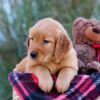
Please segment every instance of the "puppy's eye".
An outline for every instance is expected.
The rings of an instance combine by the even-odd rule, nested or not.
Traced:
[[[51,42],[47,40],[43,40],[43,43],[47,44],[47,43]]]

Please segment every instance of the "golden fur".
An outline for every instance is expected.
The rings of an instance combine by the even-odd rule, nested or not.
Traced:
[[[39,86],[42,90],[46,92],[50,92],[53,86],[53,80],[51,76],[51,74],[55,74],[58,72],[59,72],[55,85],[55,86],[59,93],[60,92],[65,92],[68,88],[70,84],[71,81],[77,73],[78,69],[78,63],[76,53],[74,49],[71,41],[67,34],[67,33],[61,24],[55,20],[50,18],[44,18],[36,23],[33,27],[31,27],[29,31],[29,35],[27,41],[28,52],[26,57],[18,64],[17,64],[15,69],[13,70],[15,71],[28,72],[33,73],[38,77],[39,81]],[[34,51],[38,52],[38,56],[35,58],[30,57],[30,53],[33,51]]]

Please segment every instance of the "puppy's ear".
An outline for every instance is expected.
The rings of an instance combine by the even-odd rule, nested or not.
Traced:
[[[28,36],[27,41],[27,49],[29,46],[30,42],[30,38]]]
[[[27,49],[29,47],[30,43],[30,38],[31,28],[30,28],[28,33],[27,44]]]
[[[71,42],[67,36],[68,35],[63,34],[59,34],[57,38],[56,43],[54,54],[54,57],[57,63],[59,63],[66,54],[68,51],[70,47],[71,43]]]

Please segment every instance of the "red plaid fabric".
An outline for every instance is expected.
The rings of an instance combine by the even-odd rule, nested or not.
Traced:
[[[38,81],[37,77],[33,74],[29,73],[12,72],[10,73],[8,78],[10,83],[12,87],[16,92],[19,96],[21,100],[96,100],[97,97],[100,96],[100,73],[96,73],[90,76],[86,75],[77,75],[73,80],[71,83],[70,87],[69,88],[65,93],[61,94],[57,93],[58,92],[54,89],[50,92],[52,93],[45,93],[40,89],[39,89],[38,85]]]

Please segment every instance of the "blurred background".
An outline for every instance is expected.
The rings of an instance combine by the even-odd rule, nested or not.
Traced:
[[[59,21],[67,30],[70,37],[71,37],[71,34],[72,24],[75,19],[80,16],[87,18],[95,18],[99,20],[100,20],[100,0],[0,0],[0,100],[11,100],[12,93],[12,89],[8,81],[8,74],[12,71],[15,66],[20,60],[22,58],[26,55],[26,41],[28,33],[29,28],[33,25],[40,19],[46,17],[51,17]]]

